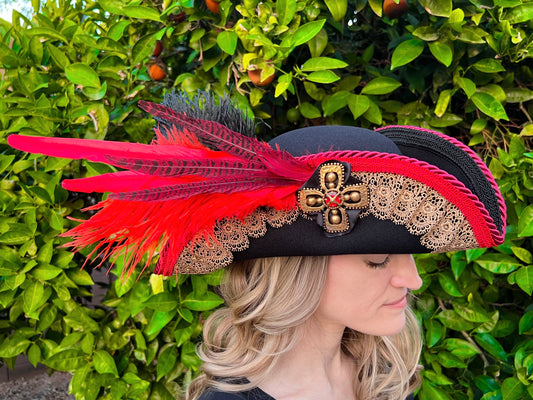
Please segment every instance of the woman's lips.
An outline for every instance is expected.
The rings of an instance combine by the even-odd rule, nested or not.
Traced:
[[[405,295],[399,299],[389,303],[384,304],[385,307],[390,308],[403,308],[407,306],[407,296]]]

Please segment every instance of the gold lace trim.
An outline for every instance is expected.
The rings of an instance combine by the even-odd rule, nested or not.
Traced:
[[[436,191],[425,185],[412,179],[399,175],[383,173],[355,173],[354,176],[362,181],[368,186],[369,192],[370,205],[359,218],[371,214],[375,217],[384,220],[390,220],[396,224],[405,226],[410,233],[421,237],[421,244],[435,252],[442,252],[451,251],[474,247],[478,245],[472,228],[460,210]]]
[[[249,247],[249,237],[258,238],[264,236],[268,229],[267,224],[274,228],[279,228],[285,225],[293,223],[299,215],[299,210],[280,211],[273,209],[258,209],[243,221],[236,219],[227,219],[217,222],[214,231],[214,239],[208,240],[199,235],[192,241],[192,245],[185,247],[177,262],[176,267],[178,273],[205,274],[227,266],[233,261],[233,252],[242,251]]]
[[[412,179],[399,175],[384,173],[354,173],[351,174],[368,186],[369,194],[369,206],[358,218],[370,215],[383,220],[390,220],[396,224],[405,226],[410,233],[421,237],[421,244],[435,252],[444,252],[477,247],[478,244],[471,226],[458,208],[448,201],[436,191],[425,185]],[[266,234],[269,225],[275,229],[292,223],[302,214],[300,210],[280,211],[269,209],[258,209],[243,221],[236,219],[228,219],[220,221],[215,225],[214,238],[209,239],[199,234],[183,251],[178,260],[176,267],[178,273],[190,273],[199,274],[208,273],[229,265],[233,260],[233,252],[242,251],[249,247],[249,238],[259,238]]]

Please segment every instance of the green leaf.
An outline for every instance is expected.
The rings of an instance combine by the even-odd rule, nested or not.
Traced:
[[[49,38],[56,40],[63,43],[69,43],[69,39],[55,30],[45,27],[32,27],[32,29],[28,29],[26,34],[28,35]]]
[[[405,65],[414,60],[424,51],[425,41],[415,38],[412,39],[407,40],[399,44],[394,51],[392,55],[391,64],[391,69],[393,70],[398,67]]]
[[[23,306],[24,312],[29,315],[38,308],[44,304],[46,300],[45,295],[44,285],[40,282],[35,282],[24,290],[23,297],[24,301]]]
[[[521,335],[533,329],[533,311],[528,311],[520,318],[519,325],[519,334]]]
[[[505,379],[502,385],[502,390],[503,400],[523,400],[526,391],[526,387],[520,382],[520,380],[515,377],[510,377]]]
[[[4,172],[11,164],[15,158],[15,155],[10,155],[0,154],[0,173]]]
[[[489,253],[491,254],[486,254],[476,259],[474,262],[483,268],[491,272],[501,274],[506,274],[511,272],[515,270],[521,266],[514,257],[503,254],[499,254]]]
[[[387,94],[392,92],[401,86],[401,83],[396,80],[397,79],[386,77],[379,77],[372,80],[363,88],[361,92],[362,94],[379,95]]]
[[[80,85],[98,88],[101,86],[98,74],[89,66],[83,63],[76,63],[65,66],[65,73],[67,78],[72,82]]]
[[[157,295],[158,294],[164,292],[164,279],[163,275],[151,274],[149,280],[151,289],[153,294]],[[142,287],[140,284],[138,287]]]
[[[476,376],[474,381],[476,386],[484,393],[486,393],[497,390],[500,387],[498,383],[492,378],[485,375]]]
[[[307,60],[303,65],[301,69],[303,71],[319,71],[331,69],[343,68],[349,65],[345,62],[337,59],[326,57],[315,57]]]
[[[123,20],[122,20],[112,24],[107,33],[107,37],[113,40],[117,41],[122,38],[123,34],[125,30],[131,23],[131,21]]]
[[[317,58],[323,53],[326,48],[328,44],[328,37],[327,33],[325,29],[321,29],[312,39],[307,42],[312,58]]]
[[[235,32],[231,31],[222,31],[217,37],[217,42],[220,48],[225,52],[231,55],[234,54],[237,46],[238,36]]]
[[[163,347],[158,357],[157,362],[157,380],[159,381],[160,379],[174,368],[178,357],[178,352],[175,343],[170,343],[165,347],[167,348]]]
[[[487,93],[481,92],[476,92],[471,98],[471,99],[479,110],[491,117],[497,120],[503,119],[508,121],[509,119],[503,106],[498,100],[491,95]]]
[[[530,296],[533,294],[533,265],[525,266],[517,270],[514,274],[514,279],[520,288]]]
[[[379,17],[383,16],[382,15],[382,1],[380,0],[368,0],[368,4],[369,4],[373,12]]]
[[[477,354],[479,354],[479,349],[471,343],[467,341],[462,339],[452,338],[447,338],[443,343],[444,348],[449,351],[454,355],[462,359],[466,359],[467,358],[472,357]]]
[[[133,45],[132,52],[132,64],[139,64],[146,60],[152,54],[155,44],[155,43],[158,38],[158,33],[149,34],[142,37]]]
[[[453,49],[448,44],[439,42],[433,42],[429,43],[429,47],[430,51],[436,59],[447,67],[449,67],[453,60]]]
[[[307,102],[303,102],[300,106],[299,108],[301,113],[304,117],[309,119],[320,118],[322,115],[318,108],[311,104]]]
[[[525,88],[519,88],[513,87],[506,90],[506,97],[508,103],[520,103],[529,101],[533,99],[533,90]]]
[[[36,367],[37,365],[41,360],[41,351],[38,345],[34,343],[33,343],[28,350],[27,357],[28,355],[28,359],[33,366]]]
[[[382,124],[383,117],[380,109],[373,101],[369,99],[369,106],[367,110],[363,115],[363,117],[373,124],[380,125]]]
[[[328,8],[333,18],[333,20],[337,22],[343,19],[346,14],[347,10],[347,0],[325,0],[326,5]]]
[[[533,123],[532,123],[525,125],[523,129],[521,130],[520,135],[521,136],[533,136]]]
[[[323,107],[324,112],[324,116],[332,115],[337,111],[347,105],[348,99],[352,94],[347,91],[339,91],[328,98],[326,103]]]
[[[340,78],[333,72],[329,70],[325,70],[323,71],[318,71],[310,73],[307,77],[307,80],[313,82],[326,84],[328,83],[332,83],[339,80]]]
[[[31,275],[33,275],[36,279],[43,280],[49,280],[54,278],[59,275],[62,271],[62,269],[51,265],[45,264],[46,265],[41,265],[31,271]]]
[[[52,58],[56,65],[60,67],[63,71],[69,64],[70,66],[70,61],[66,55],[64,50],[61,50],[56,47],[49,42],[46,42],[45,45]]]
[[[432,382],[435,383],[440,386],[445,385],[452,385],[454,382],[443,374],[439,374],[434,371],[430,370],[425,370],[421,373],[424,379],[428,379]]]
[[[463,295],[459,286],[457,282],[452,275],[452,274],[447,271],[446,272],[442,272],[438,274],[438,279],[441,286],[445,292],[452,296],[457,297],[462,297]]]
[[[490,315],[481,307],[474,303],[463,305],[457,302],[453,302],[453,307],[457,314],[466,320],[471,322],[478,323],[486,322],[491,319]]]
[[[525,3],[512,8],[506,11],[503,16],[503,19],[508,21],[511,24],[516,24],[525,22],[529,21],[533,19],[533,3]]]
[[[533,204],[529,205],[520,213],[518,225],[518,237],[526,237],[533,236]],[[1,236],[0,239],[1,242]]]
[[[39,316],[39,321],[37,327],[40,331],[43,331],[50,327],[55,321],[57,316],[58,311],[55,305],[49,303],[49,304],[44,307]]]
[[[183,302],[183,306],[191,310],[196,311],[205,311],[213,309],[220,305],[224,302],[218,295],[212,292],[207,292],[197,296],[194,292],[188,295]]]
[[[362,95],[358,95],[352,94],[348,99],[348,106],[353,115],[353,119],[355,120],[364,114],[368,110],[370,105],[370,101],[367,96]]]
[[[8,245],[20,245],[25,243],[30,240],[33,236],[32,232],[26,227],[17,225],[17,228],[10,228],[10,230],[0,235],[0,243]]]
[[[93,353],[93,359],[94,367],[97,372],[101,374],[111,374],[117,377],[119,377],[117,367],[115,361],[111,355],[106,351],[102,350],[98,350]]]
[[[94,285],[94,282],[90,275],[86,270],[78,269],[73,269],[68,272],[68,276],[72,281],[78,285],[83,286],[90,286]]]
[[[463,272],[466,267],[467,263],[464,257],[463,253],[458,252],[453,254],[450,260],[451,267],[453,274],[454,278],[458,281]]]
[[[146,306],[159,311],[165,312],[173,310],[177,308],[178,302],[175,295],[169,292],[163,292],[153,296],[147,301],[145,303]]]
[[[446,17],[450,17],[453,8],[453,4],[452,0],[419,0],[420,5],[430,14],[435,16]]]
[[[438,352],[437,357],[438,361],[443,367],[448,368],[465,368],[466,366],[465,362],[458,357],[447,351],[442,350]]]
[[[454,310],[445,310],[436,315],[441,322],[445,327],[458,331],[470,330],[474,328],[474,324],[461,318]]]
[[[426,342],[428,347],[430,348],[436,345],[442,338],[444,334],[444,328],[442,324],[436,320],[431,319],[424,322],[425,329],[426,335]]]
[[[503,362],[507,362],[507,355],[505,351],[501,345],[493,336],[488,333],[479,333],[474,336],[475,341],[486,351],[497,359]]]
[[[495,73],[505,71],[505,68],[501,65],[501,61],[500,61],[493,59],[487,58],[478,61],[472,65],[475,69],[481,72],[488,73]]]
[[[134,5],[129,5],[122,8],[123,15],[133,18],[142,19],[147,19],[159,22],[161,22],[160,18],[159,13],[156,9],[150,7]]]
[[[74,330],[81,331],[85,331],[98,332],[99,328],[98,323],[88,315],[88,310],[80,306],[76,307],[65,316],[63,318],[65,324]]]
[[[72,372],[84,366],[87,362],[84,354],[81,350],[73,349],[68,349],[54,354],[50,357],[42,362],[52,369],[59,371],[67,371]]]
[[[524,248],[515,246],[511,246],[511,250],[515,256],[523,262],[527,264],[533,264],[533,256],[531,252]]]
[[[421,389],[417,397],[420,400],[453,400],[444,391],[438,388],[429,382],[429,380],[423,380]]]
[[[166,312],[160,311],[155,311],[149,323],[145,328],[145,334],[151,338],[154,334],[155,335],[169,323],[173,319],[177,312],[177,309]]]
[[[453,90],[451,89],[446,89],[448,90],[443,90],[439,95],[436,106],[435,107],[435,113],[438,117],[442,117],[446,112],[450,103],[452,94],[453,94]]]
[[[427,42],[434,41],[438,39],[440,35],[434,26],[423,26],[416,28],[412,33],[414,36]]]
[[[322,28],[326,21],[325,19],[309,22],[301,26],[297,29],[293,35],[292,40],[292,46],[298,46],[307,42],[313,38]]]
[[[278,24],[281,26],[285,26],[289,25],[292,21],[297,8],[297,3],[292,0],[276,0],[276,10],[278,17]]]

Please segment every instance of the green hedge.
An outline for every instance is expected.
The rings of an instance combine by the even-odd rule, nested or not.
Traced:
[[[42,363],[51,370],[72,372],[71,392],[79,399],[174,399],[200,367],[194,348],[201,335],[201,322],[222,300],[213,292],[221,274],[164,278],[139,271],[126,279],[112,280],[100,305],[91,304],[93,289],[92,264],[80,270],[85,254],[74,255],[60,246],[68,240],[57,235],[76,224],[71,218],[86,218],[80,210],[98,200],[93,196],[66,192],[60,185],[61,179],[109,172],[109,167],[99,164],[17,153],[6,145],[6,136],[13,133],[150,142],[152,122],[134,106],[139,99],[159,101],[166,91],[177,89],[193,94],[199,89],[228,94],[245,110],[261,120],[256,133],[265,139],[295,127],[329,123],[353,124],[370,128],[387,124],[410,124],[441,130],[466,142],[486,159],[501,188],[509,208],[507,240],[499,248],[416,257],[424,282],[414,304],[425,331],[423,384],[418,399],[533,399],[533,253],[533,156],[529,139],[533,132],[533,70],[533,2],[514,0],[413,0],[398,20],[385,16],[379,0],[252,0],[219,2],[219,15],[209,10],[203,0],[130,1],[108,0],[77,2],[58,0],[41,4],[34,0],[35,16],[30,20],[14,11],[12,24],[0,21],[0,72],[3,76],[0,91],[0,362],[12,367],[22,353],[35,365]],[[258,87],[250,80],[253,73],[263,79],[275,73],[274,82]],[[110,272],[117,277],[123,277],[119,261]],[[155,80],[158,67],[163,79]]]

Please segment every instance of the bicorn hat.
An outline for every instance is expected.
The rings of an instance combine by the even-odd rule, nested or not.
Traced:
[[[180,107],[180,97],[172,94],[162,105],[141,101],[139,107],[154,116],[157,122],[154,142],[148,144],[12,135],[7,139],[11,146],[24,151],[59,157],[103,162],[118,167],[120,171],[94,177],[66,180],[62,184],[68,190],[84,192],[109,192],[107,199],[90,208],[97,213],[63,235],[73,237],[70,245],[77,249],[93,245],[92,253],[106,258],[123,255],[129,268],[135,266],[147,254],[146,265],[157,256],[156,273],[167,275],[175,273],[207,273],[223,267],[235,260],[280,256],[374,253],[385,254],[443,252],[498,245],[503,242],[505,229],[505,203],[488,168],[472,150],[457,140],[437,132],[409,126],[389,126],[375,131],[349,126],[322,126],[302,128],[285,133],[266,143],[237,132],[243,127],[253,130],[253,124],[236,122],[236,114],[217,106],[219,122],[211,121]]]

